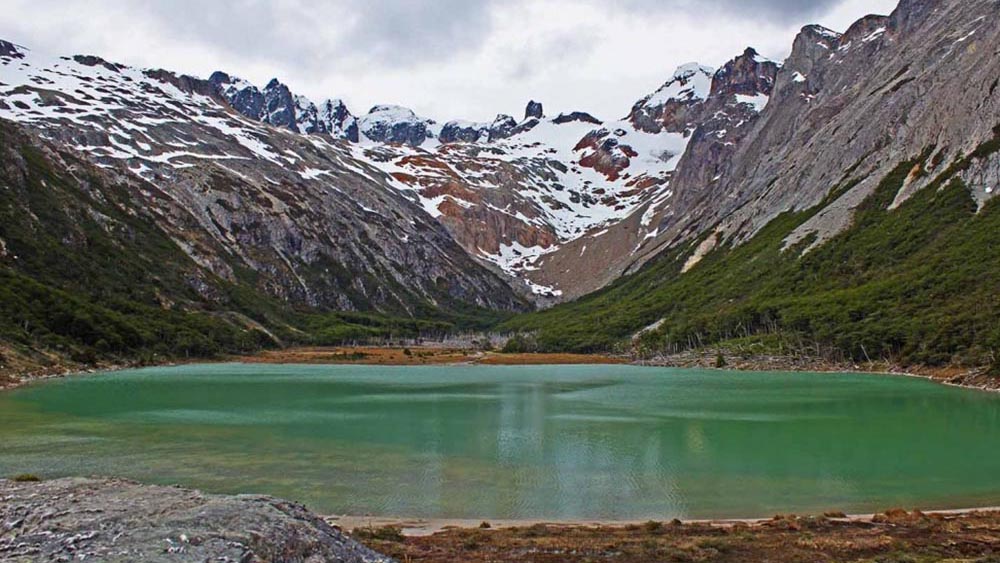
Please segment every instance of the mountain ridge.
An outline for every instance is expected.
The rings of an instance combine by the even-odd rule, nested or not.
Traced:
[[[118,65],[94,56],[47,58],[7,42],[0,42],[0,116],[34,132],[52,151],[71,150],[109,174],[131,176],[134,198],[148,206],[173,243],[203,271],[296,307],[420,318],[439,309],[461,316],[471,310],[514,312],[595,295],[507,326],[520,330],[538,327],[568,311],[580,311],[639,280],[681,288],[707,261],[716,264],[794,217],[802,218],[776,242],[803,264],[830,253],[826,244],[843,245],[874,196],[881,200],[902,163],[912,163],[878,221],[895,222],[891,213],[931,186],[943,191],[954,181],[966,186],[978,211],[990,209],[1000,171],[992,152],[972,158],[992,141],[1000,110],[996,97],[1000,38],[994,0],[904,0],[890,16],[864,16],[842,34],[816,25],[803,27],[784,62],[769,61],[750,47],[715,70],[696,63],[681,66],[659,89],[637,101],[621,120],[604,120],[580,110],[550,114],[537,100],[528,103],[521,121],[503,113],[490,123],[428,120],[401,106],[378,105],[359,117],[334,97],[317,105],[274,78],[263,89],[221,71],[203,79]],[[612,332],[618,338],[663,320],[664,305],[637,302],[638,312]],[[648,280],[649,270],[663,273],[663,282]],[[650,339],[677,329],[668,323]]]

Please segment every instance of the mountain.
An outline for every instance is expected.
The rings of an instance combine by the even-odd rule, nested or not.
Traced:
[[[442,226],[471,259],[501,275],[514,292],[544,303],[580,293],[559,283],[536,283],[546,276],[538,260],[587,235],[606,229],[644,206],[668,196],[669,178],[698,123],[698,115],[651,127],[649,121],[657,110],[665,120],[672,107],[698,103],[708,95],[709,69],[696,65],[682,68],[663,88],[636,106],[628,117],[607,123],[582,110],[547,117],[542,103],[530,101],[520,122],[502,113],[490,124],[455,120],[440,124],[401,106],[380,104],[358,117],[334,97],[317,105],[275,78],[262,88],[220,70],[206,80],[161,71],[133,69],[92,56],[51,59],[5,42],[8,53],[2,63],[11,71],[1,96],[0,116],[42,130],[43,137],[84,151],[101,166],[118,166],[155,183],[181,181],[185,187],[222,174],[242,185],[249,178],[254,190],[283,191],[283,181],[324,185],[333,205],[324,210],[343,224],[363,225],[367,208],[382,212],[383,199],[407,200],[427,212],[401,211],[396,215]],[[329,189],[353,178],[355,191],[371,181],[381,201],[338,197]],[[285,292],[310,293],[309,283],[297,283],[297,273],[280,272]],[[322,291],[303,297],[307,304],[357,308],[358,303],[332,302]],[[186,202],[195,216],[221,212],[204,206],[204,195]],[[379,232],[406,233],[407,227],[380,225]],[[381,248],[377,254],[397,255],[401,249]],[[476,304],[491,307],[500,305],[471,298]],[[459,275],[453,288],[468,286]],[[411,284],[396,273],[396,282]],[[212,218],[199,217],[208,226]],[[278,237],[276,226],[268,236]],[[299,223],[297,216],[284,222]]]
[[[178,326],[163,330],[159,338],[182,340],[199,325],[266,326],[271,333],[265,340],[311,340],[299,314],[352,313],[357,335],[374,334],[401,319],[472,323],[529,307],[505,280],[470,257],[438,222],[392,186],[394,179],[354,155],[352,148],[328,136],[296,134],[302,115],[288,112],[289,91],[273,82],[262,94],[227,82],[248,111],[260,109],[255,120],[232,110],[214,83],[158,70],[138,70],[91,57],[49,58],[4,42],[0,54],[4,221],[0,221],[0,266],[6,279],[4,340],[65,350],[103,348],[113,350],[158,347],[157,335],[139,327],[152,315],[181,319]],[[76,310],[89,319],[79,335],[63,313]],[[230,312],[239,315],[239,323],[217,322]],[[104,329],[118,322],[130,336]],[[329,326],[345,324],[342,316],[328,318]],[[41,294],[48,306],[31,307]],[[189,322],[190,311],[206,318]],[[279,128],[260,122],[264,119],[283,124]]]
[[[0,232],[7,270],[67,292],[75,276],[91,276],[86,297],[99,305],[103,295],[92,284],[114,278],[89,259],[59,278],[8,258],[44,254],[30,233],[58,231],[26,194],[51,192],[64,217],[136,217],[171,251],[168,261],[147,267],[151,294],[180,309],[236,312],[266,327],[285,326],[309,335],[308,323],[287,318],[287,313],[339,316],[374,315],[380,328],[404,320],[484,325],[513,313],[578,300],[506,322],[503,328],[530,333],[538,345],[549,349],[603,350],[636,341],[654,350],[767,329],[858,355],[857,335],[843,342],[811,323],[797,324],[802,299],[825,314],[853,300],[837,291],[863,293],[882,282],[892,303],[915,319],[942,311],[937,306],[912,311],[900,303],[919,293],[913,272],[944,257],[976,261],[975,274],[989,278],[993,245],[967,256],[965,239],[982,242],[1000,172],[993,148],[998,123],[997,2],[990,0],[904,0],[890,16],[865,16],[842,34],[815,25],[803,28],[784,63],[767,60],[750,47],[716,69],[697,63],[683,65],[661,86],[611,121],[579,109],[557,112],[533,99],[517,117],[501,113],[491,122],[428,119],[401,105],[380,104],[357,116],[334,96],[318,105],[275,78],[261,88],[221,70],[205,79],[127,67],[92,56],[52,58],[0,41],[0,117],[13,143],[6,158],[39,164],[33,175],[10,176],[22,194],[10,202],[17,220]],[[866,306],[829,323],[850,335],[861,318],[887,343],[879,352],[895,355],[920,338],[909,328],[886,328],[897,313]],[[140,247],[113,238],[129,262],[152,264]],[[972,357],[983,358],[979,335],[956,339]],[[64,199],[79,184],[90,199],[70,209]],[[260,297],[270,316],[250,301],[221,298],[234,292]],[[32,181],[48,171],[61,177],[57,188]],[[959,319],[970,312],[948,294],[944,298]],[[970,268],[950,282],[977,287]],[[66,232],[67,241],[90,237]],[[932,217],[912,216],[920,208]]]
[[[647,218],[656,233],[636,255],[612,262],[614,269],[630,274],[599,292],[570,305],[513,320],[506,327],[531,333],[542,348],[588,350],[634,345],[651,353],[729,346],[744,350],[802,350],[854,361],[883,358],[904,363],[993,365],[1000,340],[996,277],[1000,270],[1000,212],[994,199],[1000,179],[1000,24],[996,1],[904,0],[890,16],[867,16],[841,34],[813,25],[803,29],[775,79],[772,95],[760,116],[748,123],[721,159],[705,158],[715,144],[710,135],[696,133],[671,180],[672,199]],[[627,248],[621,235],[616,248]]]
[[[687,195],[684,185],[709,186],[720,181],[722,169],[770,101],[780,65],[759,56],[755,50],[748,48],[717,71],[697,64],[683,65],[659,90],[637,102],[624,122],[628,126],[594,131],[586,142],[593,152],[584,157],[614,174],[618,169],[615,163],[630,165],[628,158],[637,136],[656,135],[657,142],[638,150],[648,153],[665,150],[671,161],[661,176],[661,185],[607,228],[570,242],[537,263],[536,283],[560,288],[566,297],[577,297],[599,289],[620,276],[632,263],[642,260],[656,245],[665,227],[661,216],[674,210]],[[672,136],[674,144],[664,144],[659,138]],[[619,133],[629,130],[635,131],[632,138]],[[632,168],[620,168],[625,173]]]

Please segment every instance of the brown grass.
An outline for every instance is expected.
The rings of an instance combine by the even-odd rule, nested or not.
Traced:
[[[348,364],[393,365],[436,365],[465,363],[491,365],[602,364],[627,363],[625,359],[596,355],[566,354],[510,354],[451,348],[421,347],[400,348],[359,346],[355,347],[329,347],[295,348],[284,350],[266,351],[254,356],[238,357],[239,361],[254,363]]]
[[[521,562],[532,563],[575,563],[592,562],[643,563],[657,561],[775,563],[832,561],[855,562],[949,561],[972,563],[1000,561],[993,553],[1000,554],[1000,513],[988,512],[957,515],[929,515],[894,511],[873,519],[843,519],[785,516],[761,523],[714,524],[706,523],[653,522],[631,526],[594,526],[536,525],[518,528],[480,529],[449,529],[430,536],[397,538],[390,540],[367,539],[370,546],[401,561],[451,563]]]

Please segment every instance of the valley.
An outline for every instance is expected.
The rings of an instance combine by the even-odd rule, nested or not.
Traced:
[[[0,242],[6,323],[0,335],[9,363],[43,368],[54,362],[154,362],[300,345],[329,345],[383,338],[435,337],[457,331],[491,330],[511,334],[526,352],[613,353],[639,359],[714,345],[728,350],[751,341],[768,353],[793,353],[840,363],[989,367],[995,358],[997,301],[993,279],[998,258],[992,238],[1000,113],[996,99],[997,30],[994,3],[905,0],[890,16],[866,16],[842,34],[815,25],[803,28],[785,62],[768,61],[751,48],[718,67],[686,64],[614,122],[577,110],[554,113],[533,100],[520,118],[500,114],[492,123],[436,122],[399,106],[378,105],[358,116],[336,98],[316,105],[276,79],[262,88],[221,71],[207,79],[126,67],[94,56],[48,57],[5,41],[0,48],[4,202]]]
[[[1000,552],[1000,517],[984,507],[998,506],[1000,350],[1000,57],[1000,3],[995,0],[902,0],[886,15],[866,15],[837,31],[799,19],[858,8],[836,0],[807,8],[765,1],[756,15],[733,3],[706,3],[704,21],[793,28],[753,46],[677,66],[677,53],[617,51],[626,41],[557,19],[600,46],[571,41],[536,68],[502,68],[524,88],[547,81],[562,57],[643,57],[659,74],[612,115],[529,96],[516,108],[487,108],[485,121],[413,110],[398,87],[365,108],[343,101],[372,80],[416,76],[496,43],[469,40],[431,56],[437,37],[412,24],[429,8],[410,3],[400,32],[376,26],[377,41],[416,40],[429,49],[386,62],[379,47],[358,47],[373,66],[340,90],[316,68],[341,69],[320,40],[267,21],[257,32],[273,42],[262,56],[237,24],[205,40],[243,45],[203,75],[121,64],[96,53],[47,53],[24,37],[0,37],[0,444],[0,559],[16,560],[449,561],[805,561],[990,563]],[[469,3],[441,21],[481,9],[482,23],[517,7]],[[594,76],[578,99],[597,101],[617,74]],[[469,85],[458,79],[432,107],[449,109]],[[690,17],[684,6],[663,5],[642,17]],[[368,26],[358,3],[342,24]],[[638,17],[630,2],[612,23]],[[728,32],[705,25],[703,42]],[[277,77],[252,82],[262,64]],[[556,49],[523,39],[517,49]],[[190,55],[194,41],[170,48]]]

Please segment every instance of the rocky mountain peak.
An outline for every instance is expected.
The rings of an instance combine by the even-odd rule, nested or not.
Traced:
[[[263,93],[255,86],[249,82],[220,71],[216,71],[210,76],[209,81],[217,90],[222,97],[226,100],[235,111],[251,119],[263,120],[265,102]]]
[[[707,98],[710,91],[715,69],[696,63],[688,63],[677,68],[670,79],[652,94],[638,101],[633,107],[627,119],[639,130],[650,133],[658,133],[663,130],[682,132],[686,130],[689,121],[688,114],[691,106]]]
[[[299,133],[296,111],[296,102],[287,86],[281,83],[275,78],[268,83],[263,92],[264,100],[264,114],[261,120],[272,125],[288,128]]]
[[[499,114],[490,126],[488,139],[490,142],[510,137],[513,131],[517,126],[517,122],[512,116],[504,114]]]
[[[364,134],[368,139],[377,142],[421,146],[426,140],[435,136],[431,128],[436,122],[417,116],[411,109],[400,106],[384,104],[374,106],[368,114],[359,119],[360,132]]]
[[[875,37],[886,32],[890,24],[890,19],[888,16],[876,15],[869,15],[860,19],[850,26],[840,39],[840,43],[844,44],[855,41],[870,41]]]
[[[341,100],[328,100],[318,106],[306,97],[293,94],[285,84],[274,78],[261,90],[251,83],[218,70],[211,75],[208,82],[222,98],[226,100],[235,111],[251,119],[279,127],[283,127],[299,133],[316,134],[329,134],[336,138],[347,139],[356,142],[360,139],[356,119]]]
[[[762,57],[752,48],[748,47],[744,53],[729,61],[714,75],[711,87],[710,96],[757,96],[762,95],[769,96],[773,89],[776,76],[779,69],[779,64]]]
[[[803,77],[811,74],[813,66],[823,59],[827,57],[838,48],[842,34],[818,25],[809,25],[802,28],[794,40],[791,52],[785,63],[785,67],[800,73]]]
[[[561,124],[575,122],[581,122],[599,125],[603,123],[601,120],[586,112],[576,111],[568,113],[561,113],[551,121],[556,124]]]
[[[339,99],[328,99],[320,105],[318,118],[320,123],[325,127],[325,132],[337,138],[341,138],[346,139],[352,142],[358,142],[360,137],[358,125],[356,117],[349,111],[345,103]]]
[[[441,143],[449,143],[460,142],[473,143],[479,141],[484,135],[488,136],[489,124],[456,120],[444,124],[438,137]]]
[[[525,111],[525,119],[535,118],[538,119],[542,119],[544,116],[544,111],[542,103],[533,100],[528,102]]]
[[[834,48],[839,44],[842,34],[820,25],[813,24],[802,27],[793,44],[793,53],[797,47],[800,49],[807,43],[811,43],[823,49],[830,49]]]
[[[678,82],[685,85],[693,78],[700,74],[711,74],[714,69],[696,62],[691,62],[678,66],[675,70],[670,81],[666,84],[676,83]]]

